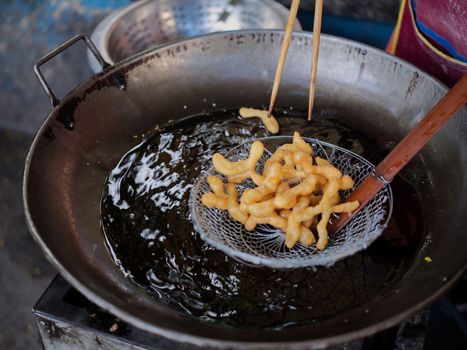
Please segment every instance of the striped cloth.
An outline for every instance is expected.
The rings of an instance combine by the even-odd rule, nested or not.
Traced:
[[[467,0],[402,0],[397,24],[386,50],[416,65],[437,78],[448,86],[454,85],[467,70]]]

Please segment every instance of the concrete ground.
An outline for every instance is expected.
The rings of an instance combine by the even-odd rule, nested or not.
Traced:
[[[0,129],[0,287],[0,349],[36,349],[40,348],[31,308],[56,273],[54,269],[44,258],[38,246],[33,240],[26,227],[21,202],[21,177],[24,157],[31,140],[31,135],[4,129]]]
[[[76,1],[70,0],[58,1],[21,0],[17,1],[1,1],[0,6],[0,349],[41,349],[31,309],[56,273],[55,269],[48,263],[27,229],[21,201],[21,179],[25,158],[34,134],[51,109],[49,102],[33,72],[33,64],[37,59],[74,35],[82,32],[91,33],[97,22],[114,8],[126,4],[130,0],[92,1]],[[46,76],[59,96],[63,95],[79,82],[92,74],[87,62],[85,49],[78,45],[55,59],[45,67]]]

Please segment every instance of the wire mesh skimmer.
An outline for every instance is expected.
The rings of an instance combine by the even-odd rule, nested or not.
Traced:
[[[201,198],[204,193],[211,191],[206,179],[210,175],[222,176],[212,167],[198,177],[191,192],[190,201],[191,218],[197,231],[206,242],[230,256],[248,263],[284,269],[311,266],[330,265],[338,260],[351,255],[365,248],[377,238],[386,226],[392,211],[392,193],[389,185],[384,188],[342,229],[330,238],[328,247],[320,252],[314,245],[307,247],[298,242],[291,250],[285,246],[285,233],[279,229],[268,225],[257,225],[253,231],[247,231],[242,224],[232,219],[227,211],[204,206],[201,202]],[[343,173],[352,177],[356,183],[352,189],[341,192],[341,197],[346,198],[375,167],[361,156],[337,146],[311,138],[302,138],[312,146],[314,155],[326,159]],[[288,136],[259,138],[265,147],[265,152],[257,164],[257,171],[261,173],[265,162],[269,157],[280,145],[292,142],[292,137]],[[227,159],[234,161],[247,158],[253,140],[238,146],[225,155]],[[254,183],[249,180],[237,186],[239,196],[248,188],[254,188]]]

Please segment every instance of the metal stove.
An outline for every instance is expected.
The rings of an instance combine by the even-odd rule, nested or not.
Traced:
[[[52,282],[38,301],[33,310],[42,344],[44,350],[55,349],[163,349],[178,350],[201,349],[193,345],[176,342],[154,334],[146,332],[124,322],[113,316],[96,306],[69,285],[59,274]],[[427,350],[443,348],[453,350],[467,349],[467,275],[463,280],[446,296],[410,319],[403,322],[397,326],[363,339],[358,340],[330,349],[332,350]]]

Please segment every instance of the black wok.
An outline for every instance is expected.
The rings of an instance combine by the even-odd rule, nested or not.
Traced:
[[[61,100],[51,98],[55,106],[38,132],[27,158],[24,176],[24,203],[29,228],[48,258],[71,284],[96,304],[135,326],[178,340],[201,345],[275,347],[324,347],[371,334],[396,324],[431,302],[448,289],[465,270],[467,263],[467,200],[467,110],[463,109],[407,168],[406,173],[413,176],[423,206],[424,228],[416,256],[408,269],[386,288],[364,302],[323,321],[275,331],[227,327],[191,318],[155,300],[123,276],[106,249],[100,226],[99,205],[106,176],[123,154],[136,143],[133,137],[176,118],[247,105],[256,106],[267,103],[282,34],[274,31],[245,31],[209,35],[172,44],[130,58],[92,77]],[[410,64],[367,46],[339,38],[323,35],[318,69],[317,108],[337,110],[343,123],[373,137],[384,148],[395,144],[434,104],[447,90],[442,84]],[[293,39],[277,104],[306,110],[311,44],[311,34],[296,34]],[[426,263],[425,256],[430,256],[434,262]]]

